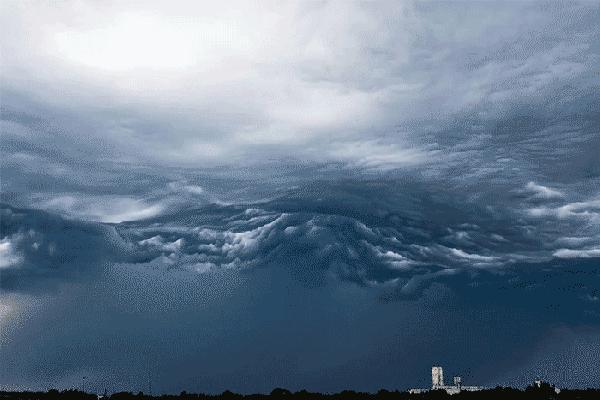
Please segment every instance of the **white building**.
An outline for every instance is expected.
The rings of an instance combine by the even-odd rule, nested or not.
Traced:
[[[443,369],[443,368],[439,366],[435,366],[433,367],[432,368],[432,389],[438,388],[439,387],[444,386]]]
[[[439,366],[433,366],[432,369],[432,385],[431,389],[410,389],[409,392],[412,393],[422,393],[426,392],[430,390],[444,390],[450,395],[459,393],[462,391],[478,391],[484,388],[477,386],[462,386],[462,378],[459,376],[455,376],[453,379],[453,385],[445,385],[444,382],[443,372],[443,368]]]

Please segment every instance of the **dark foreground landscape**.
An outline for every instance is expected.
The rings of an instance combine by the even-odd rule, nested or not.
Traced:
[[[142,393],[120,392],[102,396],[75,390],[50,390],[46,392],[0,392],[0,399],[44,400],[49,399],[69,399],[94,400],[98,399],[115,400],[138,399],[162,399],[166,400],[175,399],[246,399],[251,400],[274,399],[297,399],[358,400],[377,399],[402,400],[450,399],[455,400],[468,399],[472,400],[481,399],[525,399],[542,400],[551,399],[555,400],[572,399],[600,399],[600,389],[580,389],[574,390],[564,389],[557,392],[551,385],[543,385],[539,387],[530,386],[523,390],[499,387],[475,392],[462,392],[451,396],[442,390],[431,391],[417,394],[406,392],[381,390],[376,393],[369,393],[350,391],[345,391],[334,394],[313,393],[304,390],[296,392],[291,392],[284,389],[275,389],[269,394],[262,394],[242,395],[227,391],[217,395],[211,395],[182,392],[178,395],[150,395]]]

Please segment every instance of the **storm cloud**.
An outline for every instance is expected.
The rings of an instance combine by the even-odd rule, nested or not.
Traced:
[[[190,2],[84,2],[35,4],[5,0],[0,6],[0,44],[2,48],[0,270],[1,388],[71,387],[87,375],[94,390],[145,390],[150,379],[156,391],[270,391],[274,386],[320,390],[399,388],[424,385],[431,364],[443,363],[475,384],[524,384],[541,375],[561,385],[594,385],[586,369],[596,366],[600,317],[600,91],[600,6],[594,3],[520,2],[261,2],[196,3]]]

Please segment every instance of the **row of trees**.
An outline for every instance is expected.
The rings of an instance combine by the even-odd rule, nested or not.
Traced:
[[[525,390],[499,387],[475,392],[463,392],[453,395],[448,395],[444,390],[430,391],[425,393],[415,394],[404,392],[382,390],[376,393],[368,393],[349,391],[331,394],[312,393],[304,390],[296,392],[291,392],[285,389],[276,389],[267,395],[262,394],[242,395],[227,391],[218,395],[197,394],[182,392],[178,395],[163,395],[153,396],[142,393],[121,392],[112,394],[102,399],[103,400],[196,400],[264,400],[273,399],[296,400],[307,400],[311,399],[322,400],[433,400],[552,400],[600,400],[600,389],[572,390],[563,390],[557,393],[553,386],[547,384],[528,386]],[[71,400],[98,400],[100,396],[76,390],[50,390],[46,392],[0,392],[0,400],[56,400],[60,399]]]

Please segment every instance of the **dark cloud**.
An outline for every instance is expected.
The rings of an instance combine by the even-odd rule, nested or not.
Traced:
[[[560,326],[598,325],[598,269],[594,259],[552,257],[556,247],[568,245],[581,249],[591,244],[584,240],[560,240],[566,229],[554,232],[523,210],[511,210],[510,206],[488,209],[465,199],[470,196],[412,181],[352,180],[306,184],[274,199],[250,204],[188,206],[150,219],[109,225],[75,221],[37,211],[4,206],[3,233],[18,261],[1,271],[7,307],[3,320],[23,329],[7,329],[5,337],[12,345],[3,347],[3,358],[18,366],[18,372],[3,370],[5,384],[66,386],[77,384],[82,373],[89,377],[89,384],[96,388],[146,390],[149,373],[156,391],[198,390],[219,392],[227,388],[243,391],[267,391],[274,386],[336,391],[346,387],[368,390],[410,386],[423,379],[431,363],[443,361],[476,382],[494,384],[499,381],[520,384],[524,378],[509,374],[511,370],[539,371],[540,366],[529,358],[543,331]],[[40,242],[39,251],[46,251],[49,237],[53,238],[57,259],[45,254],[43,261],[30,246]],[[525,185],[512,204],[531,205]],[[560,378],[561,384],[586,385],[587,380]],[[567,215],[575,229],[582,224],[578,216]],[[30,356],[26,363],[20,355],[26,345]],[[397,374],[407,363],[415,367],[404,374]],[[545,245],[549,236],[557,240],[555,247]],[[548,205],[563,207],[553,198]],[[513,344],[517,334],[522,344]],[[519,223],[507,226],[506,219]]]
[[[3,290],[14,291],[44,291],[51,287],[55,289],[66,281],[85,281],[99,273],[105,264],[114,260],[127,251],[127,246],[121,239],[113,227],[65,219],[42,211],[15,208],[4,204],[0,209],[0,230],[2,238],[2,250],[3,260],[0,278],[0,286]]]

